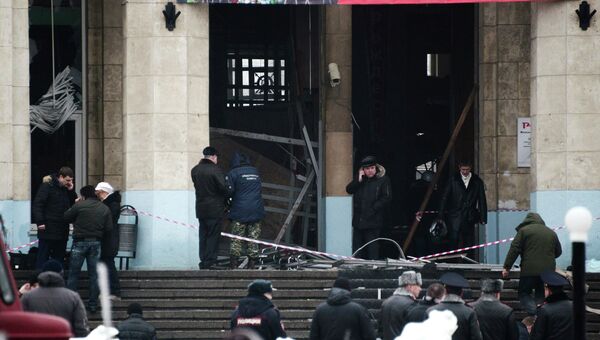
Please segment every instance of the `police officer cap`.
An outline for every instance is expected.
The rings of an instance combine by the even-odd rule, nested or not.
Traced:
[[[542,280],[545,284],[549,286],[560,287],[567,285],[569,285],[569,282],[565,277],[554,271],[545,271],[547,272],[543,272],[540,276]]]
[[[469,284],[467,280],[461,275],[457,273],[453,272],[448,272],[443,274],[440,278],[440,280],[444,285],[453,287],[462,288],[469,288]]]
[[[274,290],[273,289],[271,281],[269,281],[261,279],[257,279],[252,282],[248,287],[248,294],[251,295],[262,295],[266,293],[270,293]]]
[[[377,160],[375,156],[368,156],[364,158],[363,158],[360,163],[360,166],[364,168],[365,167],[367,167],[372,166],[377,164]]]

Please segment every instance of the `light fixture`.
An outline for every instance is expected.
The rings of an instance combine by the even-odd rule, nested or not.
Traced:
[[[179,11],[176,12],[176,7],[172,2],[168,2],[165,6],[165,10],[162,11],[165,18],[166,26],[166,27],[169,31],[173,31],[176,26],[176,21],[179,16],[182,13]]]
[[[591,18],[593,17],[597,10],[592,10],[594,11],[590,12],[590,6],[588,2],[584,0],[580,3],[579,8],[579,9],[575,11],[579,18],[579,25],[581,29],[585,31],[586,29],[590,27]]]

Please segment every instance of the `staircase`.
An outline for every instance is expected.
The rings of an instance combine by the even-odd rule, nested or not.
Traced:
[[[397,278],[403,270],[390,270],[342,269],[338,270],[304,271],[261,271],[235,270],[213,271],[200,270],[192,271],[121,271],[122,300],[113,302],[113,317],[116,322],[125,319],[127,306],[134,301],[140,303],[144,309],[144,318],[156,327],[159,339],[223,339],[229,328],[229,317],[240,298],[246,295],[246,287],[253,280],[258,278],[271,280],[276,290],[273,295],[274,304],[279,308],[288,336],[297,339],[307,339],[310,326],[309,321],[316,306],[325,300],[334,281],[339,276],[348,277],[352,283],[354,300],[366,306],[378,321],[382,301],[390,296],[397,287]],[[515,310],[516,318],[520,320],[526,315],[520,308],[517,295],[518,273],[511,273],[511,278],[505,281],[505,290],[500,299]],[[463,272],[473,289],[465,291],[465,301],[472,301],[480,295],[479,287],[481,278],[500,278],[500,272],[469,270]],[[590,290],[587,296],[587,304],[594,308],[600,308],[600,274],[587,274]],[[600,315],[587,313],[587,340],[600,340]],[[424,289],[438,278],[443,273],[439,271],[434,273],[424,273]],[[87,273],[82,273],[80,292],[85,302],[87,298]],[[31,272],[25,271],[15,271],[17,282],[24,282]],[[89,316],[93,327],[100,323],[100,312]]]

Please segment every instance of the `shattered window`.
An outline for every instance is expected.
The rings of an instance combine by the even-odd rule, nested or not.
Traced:
[[[287,71],[287,62],[282,51],[267,49],[261,53],[255,49],[230,49],[227,55],[227,94],[226,107],[248,107],[263,106],[269,103],[284,102],[288,102],[289,90]]]

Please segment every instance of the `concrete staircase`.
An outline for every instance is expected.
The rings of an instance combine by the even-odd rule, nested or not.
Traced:
[[[138,302],[144,307],[144,318],[157,327],[159,339],[223,339],[229,328],[229,318],[239,299],[246,295],[246,287],[253,280],[259,278],[271,280],[275,288],[274,303],[280,309],[283,321],[289,336],[298,339],[307,339],[312,314],[317,305],[326,299],[333,282],[338,276],[348,277],[352,281],[354,299],[368,308],[378,321],[382,301],[391,295],[397,286],[397,278],[403,270],[376,270],[354,269],[349,270],[303,271],[255,271],[235,270],[213,271],[121,271],[122,300],[114,302],[113,317],[117,322],[126,318],[126,309],[130,302]],[[482,278],[499,278],[500,272],[469,270],[463,273],[473,288],[465,293],[465,301],[475,300],[479,295],[479,283]],[[525,316],[519,305],[517,296],[518,273],[511,273],[511,279],[505,282],[505,290],[502,295],[502,301],[514,308],[518,319]],[[587,297],[589,306],[600,309],[600,274],[588,274],[590,289]],[[600,316],[587,313],[587,340],[600,340]],[[424,289],[442,274],[438,272],[424,274]],[[80,292],[85,301],[87,297],[87,279],[84,272],[80,284]],[[18,271],[14,275],[20,283],[27,279],[30,272]],[[99,313],[89,316],[93,326],[101,322]]]

